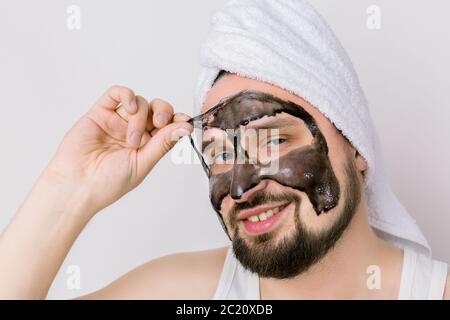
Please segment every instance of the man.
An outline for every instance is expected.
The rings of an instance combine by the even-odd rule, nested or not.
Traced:
[[[203,114],[191,120],[187,115],[174,113],[171,105],[159,98],[148,102],[125,87],[112,86],[66,135],[57,152],[0,238],[0,298],[44,298],[64,258],[77,236],[94,215],[137,186],[178,139],[199,128],[203,135],[197,140],[192,133],[191,138],[202,160],[211,185],[211,203],[232,242],[232,246],[200,252],[175,254],[151,261],[128,273],[105,288],[81,298],[94,299],[119,298],[159,299],[248,299],[433,299],[450,298],[450,288],[445,264],[431,259],[425,239],[386,185],[372,125],[362,92],[347,56],[317,13],[304,1],[262,1],[243,0],[230,2],[214,19],[213,31],[202,49],[203,68],[196,97]],[[263,163],[244,136],[254,128],[276,131],[267,136],[257,134],[256,150],[261,145],[267,145],[269,162]],[[372,269],[379,278],[372,283],[368,274]],[[219,147],[208,148],[217,141],[224,142]],[[277,164],[275,170],[267,171],[267,165]],[[238,153],[245,160],[239,163]]]

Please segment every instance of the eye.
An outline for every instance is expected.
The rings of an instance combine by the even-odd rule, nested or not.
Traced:
[[[214,163],[223,163],[232,159],[232,153],[228,152],[224,152],[219,154],[214,157]]]
[[[285,142],[287,140],[283,138],[276,138],[274,139],[269,140],[268,145],[279,145]]]

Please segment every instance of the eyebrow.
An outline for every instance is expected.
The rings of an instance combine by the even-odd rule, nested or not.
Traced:
[[[298,121],[302,119],[293,119],[289,117],[288,119],[277,119],[270,121],[266,123],[256,124],[252,124],[251,122],[245,126],[248,129],[277,129],[282,127],[286,127],[297,126],[299,125]],[[261,118],[253,120],[256,121],[261,119],[263,118]]]
[[[202,141],[202,147],[201,151],[203,152],[206,148],[210,146],[210,144],[218,140],[217,138],[213,136],[209,139],[205,140]]]

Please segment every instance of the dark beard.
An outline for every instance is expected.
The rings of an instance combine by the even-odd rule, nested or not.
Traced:
[[[309,232],[301,221],[299,211],[300,199],[295,193],[287,193],[280,195],[274,195],[259,193],[248,202],[235,205],[230,215],[231,219],[230,228],[235,232],[232,243],[234,254],[244,267],[262,277],[282,279],[292,278],[306,271],[324,257],[335,245],[352,220],[360,201],[361,195],[359,182],[356,169],[349,159],[345,166],[347,182],[345,197],[341,198],[345,201],[342,211],[334,214],[340,214],[339,219],[328,229],[319,233]],[[252,238],[252,245],[248,246],[247,242],[239,236],[236,216],[239,211],[269,202],[293,202],[295,206],[294,216],[295,222],[295,228],[294,235],[280,240],[276,245],[269,241],[274,238],[275,234],[271,232],[256,236]]]

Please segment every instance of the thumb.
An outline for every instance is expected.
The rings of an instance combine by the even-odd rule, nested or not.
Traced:
[[[164,155],[170,151],[179,139],[180,140],[183,136],[189,135],[193,131],[192,125],[186,122],[174,122],[158,130],[156,134],[148,140],[148,141],[139,151],[139,160],[141,163],[144,174],[148,174],[148,173]]]

